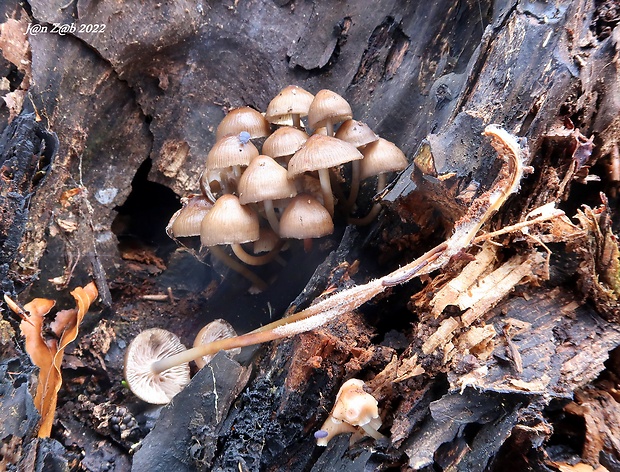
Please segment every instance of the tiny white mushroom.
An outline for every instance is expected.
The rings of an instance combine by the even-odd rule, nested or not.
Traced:
[[[376,439],[384,438],[382,434],[377,431],[381,424],[381,420],[379,416],[377,400],[371,395],[364,391],[364,381],[357,379],[350,379],[342,385],[337,395],[335,403],[331,413],[319,431],[325,431],[329,434],[321,434],[317,441],[317,445],[326,446],[328,442],[333,436],[346,432],[352,431],[351,427],[361,427],[366,434]],[[341,424],[345,423],[348,427]]]

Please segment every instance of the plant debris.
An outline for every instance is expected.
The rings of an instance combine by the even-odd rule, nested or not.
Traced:
[[[34,400],[35,406],[41,415],[38,434],[41,438],[50,436],[56,407],[57,395],[62,383],[61,367],[66,346],[75,340],[78,334],[79,326],[93,301],[97,298],[98,294],[95,284],[92,282],[84,287],[78,287],[71,292],[76,302],[76,308],[58,311],[54,320],[49,326],[50,334],[45,322],[45,317],[55,305],[56,301],[42,298],[35,298],[24,306],[25,316],[20,325],[22,334],[25,338],[25,347],[34,364],[40,369],[38,379],[37,390]],[[16,313],[20,314],[15,303],[5,294],[5,299],[9,305]]]

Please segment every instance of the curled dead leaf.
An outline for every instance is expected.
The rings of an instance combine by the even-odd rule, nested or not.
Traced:
[[[39,378],[34,403],[41,415],[38,437],[50,437],[56,406],[58,392],[62,384],[61,366],[65,348],[68,344],[76,339],[79,326],[90,306],[99,294],[95,285],[92,281],[84,287],[78,287],[71,293],[76,301],[77,308],[59,311],[50,326],[57,339],[43,337],[44,318],[55,305],[55,301],[41,298],[37,298],[26,304],[23,309],[29,314],[20,324],[21,333],[25,338],[25,348],[32,361],[39,369]],[[19,306],[14,303],[8,305],[14,312]]]

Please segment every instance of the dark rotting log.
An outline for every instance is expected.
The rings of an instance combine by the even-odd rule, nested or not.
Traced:
[[[34,193],[48,171],[59,146],[57,135],[45,129],[35,113],[30,102],[26,102],[26,106],[20,115],[15,118],[0,136],[0,279],[3,292],[14,293],[16,284],[21,287],[29,281],[16,279],[11,267],[17,256],[29,214],[29,204]]]

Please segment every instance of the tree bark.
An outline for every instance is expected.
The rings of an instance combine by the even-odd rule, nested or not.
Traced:
[[[4,164],[16,161],[27,170],[17,191],[0,176],[3,201],[18,192],[21,205],[3,205],[0,274],[5,292],[17,283],[25,301],[34,296],[58,297],[57,291],[95,278],[103,305],[73,353],[76,359],[59,411],[55,434],[69,450],[44,449],[30,438],[33,426],[4,433],[21,438],[22,464],[33,463],[33,450],[75,463],[75,450],[87,451],[81,466],[90,471],[102,453],[117,471],[132,461],[134,470],[354,470],[413,469],[504,470],[511,465],[553,471],[546,446],[561,422],[553,415],[581,389],[594,383],[611,351],[620,344],[619,313],[613,214],[619,177],[607,170],[620,160],[619,4],[589,0],[556,3],[506,0],[333,2],[252,0],[221,2],[123,3],[100,1],[31,0],[25,7],[10,2],[1,8],[25,43],[4,41],[2,72],[13,79],[10,90],[27,92],[22,113],[12,119],[8,105],[2,110],[5,129],[0,147]],[[370,228],[343,227],[310,254],[294,248],[285,269],[260,274],[276,280],[264,294],[248,296],[245,283],[228,274],[222,282],[213,270],[167,244],[163,228],[183,195],[199,192],[199,179],[219,122],[230,108],[248,105],[264,112],[271,98],[290,83],[315,93],[327,87],[349,100],[355,117],[403,150],[411,163],[382,194],[383,214]],[[243,333],[408,263],[451,235],[452,227],[482,193],[492,187],[501,165],[482,131],[493,122],[521,139],[534,171],[484,230],[489,232],[522,221],[533,210],[553,202],[572,217],[583,203],[595,208],[567,233],[536,241],[524,233],[498,240],[501,245],[489,271],[520,254],[538,271],[519,278],[516,291],[494,301],[471,326],[460,326],[429,353],[427,341],[446,320],[462,319],[464,310],[452,304],[433,316],[431,299],[479,253],[477,247],[426,279],[389,289],[384,295],[320,329],[247,352],[240,363],[218,356],[156,419],[121,385],[123,349],[140,330],[155,326],[173,330],[188,344],[200,327],[215,318],[225,318]],[[338,436],[324,449],[316,447],[314,435],[329,413],[340,385],[350,377],[363,378],[379,402],[386,440],[365,439],[349,448],[349,436]],[[477,354],[462,347],[469,328],[493,328],[490,345]],[[619,464],[620,452],[614,444],[589,451],[588,460]],[[80,407],[70,393],[85,375],[96,379]],[[134,417],[139,425],[124,435],[112,429],[111,417]],[[45,178],[32,185],[34,163],[56,154]],[[0,367],[6,389],[19,391],[23,414],[33,420],[25,394]],[[171,287],[171,304],[158,305],[140,297]],[[359,215],[373,203],[373,186],[363,184]],[[106,445],[98,450],[77,437],[77,429]],[[7,52],[24,50],[27,68],[13,63]],[[34,144],[27,151],[13,152],[11,139]],[[570,413],[590,420],[595,414],[573,405]],[[403,377],[403,368],[421,366],[425,374]],[[54,30],[54,25],[76,25],[67,35]],[[29,202],[28,222],[22,208]],[[599,192],[610,197],[605,206]]]

